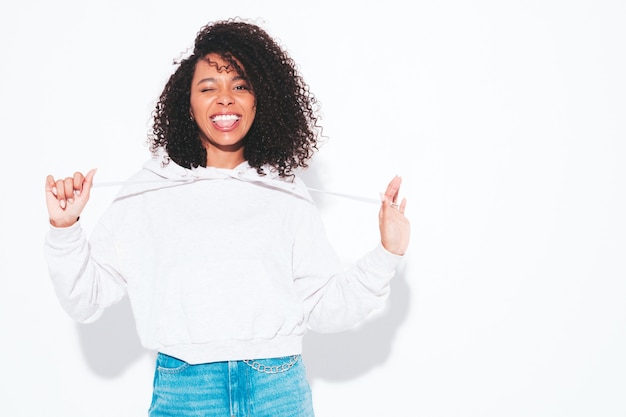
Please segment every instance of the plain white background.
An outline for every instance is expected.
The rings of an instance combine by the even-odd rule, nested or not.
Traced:
[[[412,229],[411,247],[393,283],[389,307],[356,330],[334,335],[309,334],[304,349],[318,416],[537,417],[626,416],[626,308],[625,223],[626,5],[623,1],[363,1],[345,5],[337,1],[129,1],[27,0],[0,5],[0,122],[2,147],[0,225],[0,351],[1,355],[0,414],[7,416],[144,416],[149,405],[154,356],[139,345],[128,303],[119,303],[92,325],[75,325],[60,308],[47,275],[41,247],[47,223],[43,192],[45,175],[63,176],[97,167],[96,181],[125,180],[150,156],[145,144],[152,107],[177,58],[184,54],[201,26],[210,21],[235,16],[255,19],[289,50],[322,105],[324,133],[329,137],[304,176],[311,187],[375,198],[394,174],[402,175]],[[337,197],[317,195],[333,243],[347,263],[377,244],[377,205]],[[115,194],[115,188],[97,188],[81,221],[90,229]]]

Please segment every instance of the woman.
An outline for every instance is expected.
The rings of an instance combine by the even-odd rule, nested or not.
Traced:
[[[46,177],[46,199],[51,225],[46,237],[46,256],[57,295],[70,316],[81,323],[95,321],[106,308],[127,295],[130,299],[140,340],[146,348],[158,351],[150,416],[313,416],[311,393],[300,356],[305,331],[334,332],[354,327],[387,301],[390,280],[408,245],[410,226],[404,215],[406,201],[397,202],[401,179],[393,177],[384,194],[379,214],[381,241],[351,267],[343,269],[327,240],[318,210],[295,170],[304,168],[316,149],[320,130],[317,124],[316,100],[287,54],[261,27],[238,19],[210,23],[197,34],[193,54],[182,60],[164,88],[156,107],[150,145],[153,157],[127,182],[88,238],[78,222],[90,194],[95,171],[60,179]]]

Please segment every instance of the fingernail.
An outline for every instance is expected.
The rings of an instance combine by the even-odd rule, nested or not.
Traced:
[[[66,201],[70,204],[73,204],[74,201],[73,198],[70,198]]]
[[[60,200],[59,203],[61,208],[64,209],[66,206],[66,201],[64,200]]]
[[[80,190],[75,190],[74,193],[76,196],[80,196],[81,192]]]
[[[53,187],[51,191],[52,191],[52,192],[56,197],[57,193],[57,188],[55,187]]]

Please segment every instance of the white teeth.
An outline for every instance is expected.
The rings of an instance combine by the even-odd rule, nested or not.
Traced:
[[[237,115],[231,114],[227,114],[229,115],[218,115],[213,117],[212,120],[215,121],[234,121],[239,120],[239,118]]]

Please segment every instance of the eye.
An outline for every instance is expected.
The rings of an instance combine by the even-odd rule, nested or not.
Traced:
[[[202,93],[215,91],[215,88],[209,87],[205,87],[200,90]]]
[[[239,91],[248,91],[249,89],[249,87],[247,85],[243,84],[242,85],[238,85],[234,87],[234,90]]]

